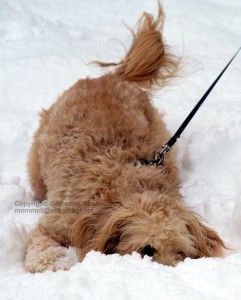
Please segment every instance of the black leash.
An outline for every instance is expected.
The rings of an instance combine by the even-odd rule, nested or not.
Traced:
[[[165,153],[170,151],[177,140],[179,138],[186,127],[192,119],[201,106],[208,96],[216,84],[222,76],[228,67],[237,55],[241,49],[241,46],[239,49],[231,59],[226,66],[205,93],[190,113],[176,132],[167,143],[162,146],[162,150],[156,152],[155,159],[153,160],[147,160],[143,159],[139,160],[143,165],[149,165],[149,164],[158,166],[163,165],[164,161],[164,155]]]

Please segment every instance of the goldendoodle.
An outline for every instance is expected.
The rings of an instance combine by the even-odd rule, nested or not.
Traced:
[[[180,181],[175,159],[172,153],[167,153],[164,166],[144,165],[140,163],[140,159],[152,159],[155,154],[169,138],[169,134],[159,112],[153,106],[150,99],[151,90],[166,83],[177,72],[178,60],[168,52],[163,40],[162,31],[164,15],[161,6],[156,19],[146,12],[139,21],[131,46],[124,59],[119,64],[98,62],[102,66],[116,65],[114,72],[110,72],[99,78],[79,80],[68,90],[47,110],[42,110],[40,125],[34,137],[28,161],[29,176],[35,200],[41,201],[47,198],[49,214],[43,214],[36,229],[31,232],[28,240],[26,252],[26,269],[31,272],[41,272],[47,270],[69,269],[71,265],[65,260],[66,247],[72,246],[80,249],[79,261],[83,260],[87,252],[94,250],[107,254],[117,253],[121,255],[129,254],[135,251],[141,254],[151,256],[153,260],[162,264],[174,266],[187,257],[194,258],[221,256],[226,246],[216,232],[203,224],[199,216],[186,206],[179,191]]]

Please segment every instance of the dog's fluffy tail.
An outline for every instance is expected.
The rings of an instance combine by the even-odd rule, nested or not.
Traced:
[[[137,83],[141,87],[148,89],[151,89],[164,84],[171,78],[175,76],[178,68],[179,60],[175,57],[167,52],[168,47],[164,43],[162,34],[163,30],[164,17],[164,13],[161,5],[158,2],[159,6],[158,15],[156,19],[150,14],[144,13],[137,23],[137,32],[131,31],[133,35],[133,40],[130,48],[126,54],[125,58],[119,63],[112,63],[94,62],[103,67],[112,66],[116,66],[115,73],[124,79]]]

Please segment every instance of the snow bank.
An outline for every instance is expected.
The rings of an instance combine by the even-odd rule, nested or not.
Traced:
[[[0,0],[0,91],[0,230],[0,299],[176,299],[241,299],[241,162],[241,109],[240,102],[241,54],[236,58],[183,135],[178,144],[179,150],[178,160],[182,178],[182,191],[187,203],[207,220],[231,246],[234,250],[224,258],[191,260],[187,259],[175,268],[159,265],[150,261],[148,257],[143,259],[136,253],[122,257],[117,255],[107,256],[91,251],[81,265],[77,264],[68,272],[47,273],[31,275],[25,272],[23,266],[24,246],[28,232],[36,223],[41,213],[21,212],[23,203],[33,203],[26,175],[26,159],[33,133],[38,125],[38,110],[49,106],[62,92],[80,78],[100,76],[103,71],[94,66],[86,65],[90,60],[119,61],[125,52],[120,41],[127,45],[130,41],[130,35],[121,22],[122,20],[132,28],[143,11],[155,12],[157,5],[156,0],[144,1],[110,0],[100,1],[60,0],[56,1],[40,0]],[[170,131],[174,133],[187,114],[209,86],[240,45],[241,37],[240,15],[241,3],[234,0],[174,1],[164,2],[167,17],[165,31],[167,43],[171,44],[175,53],[183,56],[183,76],[154,96],[154,104],[165,113],[165,120]],[[76,260],[75,249],[68,249],[68,259]]]

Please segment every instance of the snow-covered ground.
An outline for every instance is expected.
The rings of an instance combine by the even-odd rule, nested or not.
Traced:
[[[157,9],[157,0],[101,0],[0,0],[0,211],[0,299],[126,299],[156,299],[211,299],[241,299],[241,53],[236,58],[183,135],[178,144],[179,152],[178,158],[182,179],[182,192],[188,204],[204,217],[207,221],[234,250],[224,258],[191,260],[187,259],[174,268],[153,263],[147,257],[143,259],[136,253],[122,257],[117,255],[107,256],[93,252],[89,253],[83,263],[77,264],[68,272],[33,274],[26,273],[23,266],[24,248],[27,234],[37,221],[40,214],[23,213],[15,211],[33,203],[26,174],[26,159],[34,131],[38,125],[38,112],[53,103],[58,96],[80,78],[100,76],[105,71],[87,64],[90,60],[119,61],[125,53],[122,43],[128,47],[131,36],[122,23],[122,20],[132,28],[143,11],[155,13]],[[154,96],[154,104],[165,113],[165,120],[169,129],[173,133],[241,44],[241,2],[237,0],[205,0],[201,1],[185,0],[165,0],[164,4],[166,15],[165,37],[175,53],[183,57],[182,76]],[[75,257],[74,249],[70,249],[68,255],[70,259]]]

